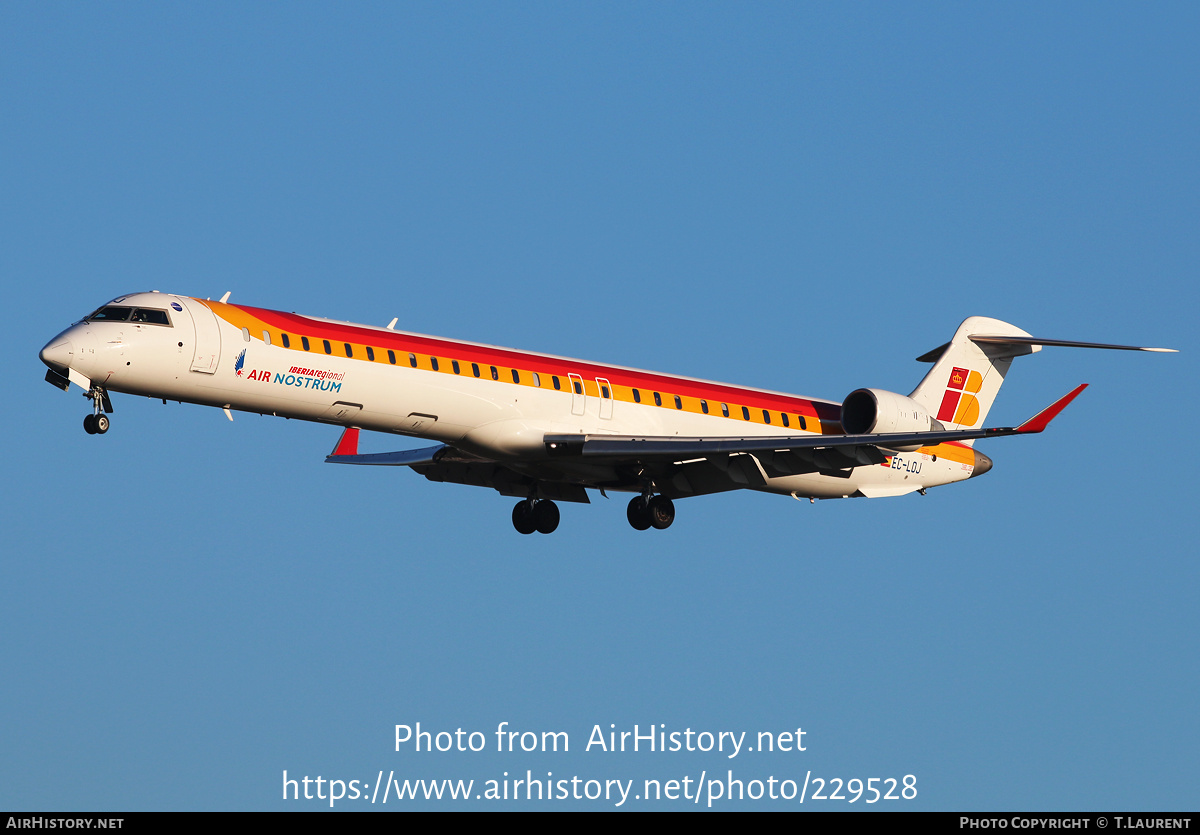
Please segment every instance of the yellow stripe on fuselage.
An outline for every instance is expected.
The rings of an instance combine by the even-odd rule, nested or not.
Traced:
[[[395,363],[390,362],[387,348],[380,348],[379,344],[313,335],[324,323],[315,320],[309,334],[299,330],[284,330],[235,305],[208,300],[196,299],[210,308],[216,316],[248,334],[256,341],[264,342],[267,334],[273,347],[283,347],[283,333],[290,337],[289,349],[301,353],[378,363],[455,375],[452,364],[455,358],[459,363],[458,376],[473,377],[472,362],[480,366],[479,379],[493,380],[492,369],[496,369],[495,382],[549,389],[557,375],[563,393],[573,393],[573,382],[566,373],[517,367],[517,382],[512,377],[513,368],[467,359],[482,346],[438,340],[462,349],[458,358],[404,350],[395,354]],[[773,426],[783,433],[842,434],[840,423],[831,417],[818,418],[816,401],[794,398],[796,408],[787,411],[788,425],[783,424],[783,410],[766,408],[771,420],[764,419],[762,404],[753,405],[756,392],[744,390],[748,402],[733,402],[699,397],[658,389],[663,404],[656,407],[723,418],[722,405],[729,406],[728,420]],[[616,368],[604,371],[611,398],[601,398],[598,381],[590,377],[582,379],[585,396],[654,407],[653,398],[656,389],[611,382],[613,377],[628,376],[628,372]],[[364,334],[373,332],[359,324],[335,323],[338,327],[355,329]],[[408,335],[402,332],[379,332],[381,337],[402,339]],[[301,337],[310,339],[309,351],[302,350]],[[367,347],[374,349],[374,361],[367,358]],[[682,381],[689,387],[697,387],[697,381]],[[749,409],[749,421],[743,417],[743,408]],[[639,391],[640,401],[633,397],[634,388]],[[678,395],[682,408],[674,407]],[[330,343],[328,353],[323,348],[326,341]],[[702,402],[708,402],[708,412],[704,410]],[[416,358],[415,367],[410,361],[409,356]],[[432,367],[435,357],[438,361],[438,368]],[[351,356],[346,357],[346,345]],[[778,401],[779,395],[769,395]],[[835,404],[823,404],[835,409]]]

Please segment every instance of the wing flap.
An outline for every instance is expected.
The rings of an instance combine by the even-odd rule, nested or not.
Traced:
[[[432,482],[451,483],[492,488],[504,496],[527,498],[533,493],[537,498],[580,503],[591,503],[583,485],[535,479],[521,474],[499,464],[481,459],[470,461],[447,457],[441,460],[413,465],[414,470]]]

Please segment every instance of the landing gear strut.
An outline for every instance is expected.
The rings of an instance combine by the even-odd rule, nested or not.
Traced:
[[[554,501],[529,499],[517,503],[513,509],[512,518],[514,527],[520,534],[531,534],[536,531],[545,534],[551,533],[557,528],[560,518],[560,512]]]
[[[84,429],[89,434],[104,434],[110,429],[110,421],[106,414],[112,412],[112,406],[107,394],[102,388],[95,387],[83,395],[93,401],[93,414],[86,416],[84,420]]]
[[[661,530],[668,528],[673,522],[675,515],[673,503],[666,495],[657,495],[650,497],[643,495],[634,497],[629,503],[627,510],[627,518],[631,526],[637,530],[646,530],[652,527]]]

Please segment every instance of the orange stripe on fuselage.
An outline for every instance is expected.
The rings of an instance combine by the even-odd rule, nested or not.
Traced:
[[[366,346],[376,350],[375,362],[387,365],[386,350],[397,351],[397,366],[409,367],[407,353],[419,355],[418,369],[431,370],[429,356],[439,359],[438,373],[452,373],[451,360],[460,361],[460,376],[472,377],[471,362],[481,365],[480,379],[491,379],[490,366],[497,366],[500,382],[512,384],[511,369],[520,371],[521,385],[533,386],[531,374],[560,376],[564,393],[570,391],[569,373],[583,376],[586,395],[598,398],[597,376],[608,380],[614,400],[633,403],[632,389],[637,388],[641,395],[640,405],[653,406],[653,391],[662,394],[663,408],[675,410],[673,396],[681,396],[685,412],[703,413],[699,401],[708,401],[709,415],[721,417],[721,403],[729,404],[731,420],[745,422],[740,408],[750,408],[750,423],[765,424],[762,409],[773,412],[770,424],[785,432],[800,431],[796,418],[803,415],[808,433],[840,434],[840,405],[763,391],[557,357],[345,323],[328,322],[290,313],[198,299],[219,317],[261,341],[264,329],[271,335],[273,346],[282,347],[280,336],[285,332],[293,339],[289,350],[326,357],[322,349],[303,351],[298,337],[331,341],[335,357],[344,358],[343,342],[351,345],[355,360],[367,362]],[[779,420],[781,411],[789,414],[790,426],[784,427]],[[551,388],[549,379],[542,381],[542,388]]]
[[[916,452],[961,464],[974,465],[975,460],[973,450],[956,442],[922,447]],[[889,456],[879,465],[886,468],[891,466],[891,460],[893,456]]]

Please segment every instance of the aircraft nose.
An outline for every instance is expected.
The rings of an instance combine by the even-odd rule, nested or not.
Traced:
[[[993,463],[989,457],[972,449],[974,457],[974,468],[971,477],[983,475],[992,469]]]
[[[71,340],[61,336],[55,338],[42,349],[39,356],[43,363],[56,370],[69,368],[75,352],[75,346]]]

